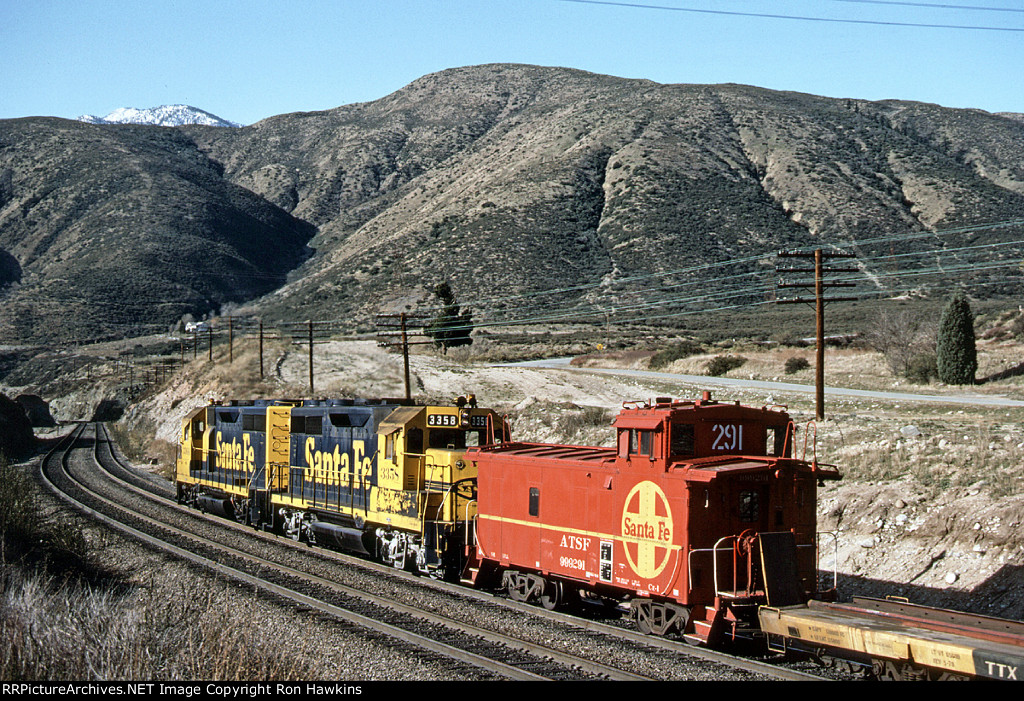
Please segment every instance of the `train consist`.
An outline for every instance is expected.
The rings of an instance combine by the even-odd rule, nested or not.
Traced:
[[[706,391],[698,401],[626,402],[614,421],[614,448],[513,442],[507,421],[492,410],[478,408],[473,397],[461,397],[451,406],[413,406],[399,400],[257,401],[214,404],[196,410],[182,421],[176,476],[178,501],[302,541],[334,545],[397,567],[482,588],[503,588],[512,599],[555,608],[590,600],[626,606],[640,631],[655,635],[679,634],[692,643],[713,646],[741,639],[764,639],[775,649],[838,657],[885,670],[907,669],[985,677],[984,669],[1010,670],[1016,658],[1002,648],[986,668],[981,652],[976,673],[913,658],[910,644],[874,644],[877,621],[840,619],[840,607],[825,615],[817,602],[834,600],[835,586],[819,590],[819,553],[828,549],[816,525],[817,489],[823,481],[841,478],[836,468],[817,462],[808,430],[798,459],[795,424],[782,406],[751,407],[714,400]],[[918,654],[942,658],[933,643],[920,642]],[[1024,636],[1018,658],[1024,662]],[[906,639],[905,629],[891,639]]]

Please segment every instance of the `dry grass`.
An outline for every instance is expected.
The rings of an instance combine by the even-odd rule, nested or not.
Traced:
[[[827,421],[818,423],[818,455],[826,462],[838,465],[848,481],[874,482],[913,479],[933,494],[952,488],[970,487],[982,489],[995,498],[1024,493],[1020,470],[1024,460],[1024,409],[965,405],[960,408],[941,403],[875,401],[853,398],[832,398],[826,405]]]
[[[44,515],[36,489],[23,468],[0,461],[0,534],[4,546],[0,552],[0,678],[13,681],[84,680],[188,680],[203,679],[236,680],[309,679],[317,673],[315,651],[297,635],[279,631],[268,637],[255,596],[241,602],[227,585],[163,577],[141,586],[131,583],[127,574],[102,569],[80,524]]]
[[[288,652],[290,646],[282,644],[280,631],[268,637],[259,625],[256,600],[242,607],[228,606],[227,587],[205,589],[197,587],[170,589],[168,584],[155,584],[138,597],[36,574],[27,575],[6,566],[0,584],[0,677],[9,680],[189,680],[204,679],[261,681],[272,679],[309,679],[316,671],[311,661]]]

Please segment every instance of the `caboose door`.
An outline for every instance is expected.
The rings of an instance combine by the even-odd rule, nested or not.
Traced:
[[[761,578],[758,534],[769,529],[769,485],[765,482],[749,477],[745,479],[731,480],[728,491],[729,512],[732,520],[734,533],[737,537],[735,567],[735,589],[752,592],[763,588]]]

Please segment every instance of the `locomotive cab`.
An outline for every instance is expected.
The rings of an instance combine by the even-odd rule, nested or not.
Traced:
[[[476,516],[477,472],[474,465],[465,459],[467,448],[508,440],[508,426],[491,411],[457,404],[456,406],[402,407],[394,411],[379,427],[378,519],[388,525],[377,530],[382,559],[398,568],[409,567],[426,573],[440,572],[454,577],[461,570],[466,524]],[[411,556],[414,562],[405,562]]]
[[[178,443],[175,470],[178,502],[186,501],[188,485],[195,479],[201,471],[205,453],[203,440],[207,425],[206,416],[206,407],[195,410],[182,421]]]

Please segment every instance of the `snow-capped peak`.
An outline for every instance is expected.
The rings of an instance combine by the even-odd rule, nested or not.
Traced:
[[[162,126],[177,126],[197,124],[202,125],[228,127],[237,127],[241,125],[220,118],[206,111],[186,105],[166,105],[147,109],[125,108],[120,108],[103,117],[84,115],[78,118],[81,121],[96,124],[144,124]]]

